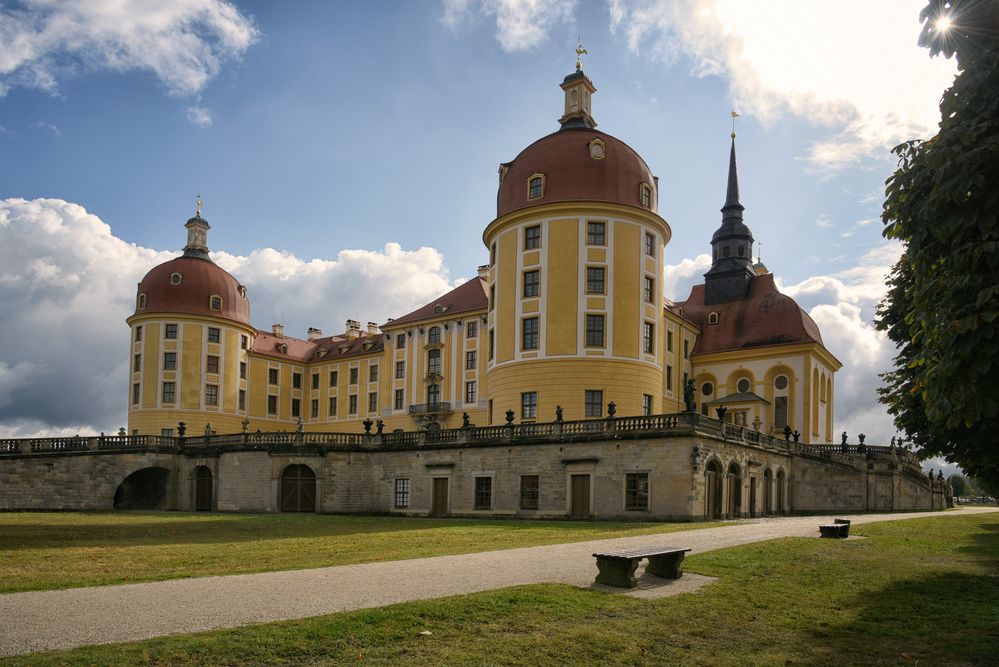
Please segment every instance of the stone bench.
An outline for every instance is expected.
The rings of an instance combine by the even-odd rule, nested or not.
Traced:
[[[851,523],[848,519],[835,519],[833,524],[820,525],[820,536],[826,538],[836,538],[843,539],[848,537]]]
[[[665,547],[651,547],[593,554],[596,559],[599,572],[595,580],[598,584],[627,588],[635,588],[638,582],[634,575],[641,560],[648,558],[649,562],[646,568],[647,573],[663,578],[676,579],[682,576],[681,565],[686,553],[692,549]]]

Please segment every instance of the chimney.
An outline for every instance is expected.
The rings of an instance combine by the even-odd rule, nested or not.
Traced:
[[[307,331],[307,339],[309,342],[313,342],[321,338],[322,338],[322,330],[314,327],[309,327]]]
[[[369,335],[376,335],[381,333],[379,326],[376,322],[370,322],[370,320],[367,324],[367,331]]]
[[[353,340],[357,339],[360,335],[360,322],[355,320],[348,319],[346,322],[346,333],[348,340]]]
[[[477,273],[479,278],[488,282],[489,278],[489,273],[490,265],[480,265],[477,269]]]
[[[274,336],[279,338],[283,338],[284,334],[283,333],[283,324],[272,324],[272,332]]]

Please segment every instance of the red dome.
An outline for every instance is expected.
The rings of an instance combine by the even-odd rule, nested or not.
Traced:
[[[135,315],[151,313],[175,313],[223,318],[249,325],[249,302],[245,295],[245,290],[234,277],[210,260],[193,257],[179,257],[159,265],[150,270],[139,284]],[[212,309],[212,300],[214,296],[221,297],[221,309]],[[173,274],[179,274],[179,280]]]
[[[641,184],[648,184],[655,192],[655,180],[645,161],[627,144],[603,132],[586,128],[564,128],[533,143],[525,149],[510,163],[499,187],[497,205],[497,217],[525,207],[557,202],[580,201],[596,201],[623,204],[641,208]],[[537,173],[544,175],[544,192],[541,198],[528,199],[528,178]],[[603,142],[603,159],[591,158],[590,144],[596,138]]]

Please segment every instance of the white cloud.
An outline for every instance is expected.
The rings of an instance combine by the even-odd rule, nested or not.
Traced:
[[[684,258],[676,265],[667,264],[664,269],[664,292],[667,298],[676,301],[686,300],[693,285],[703,282],[703,274],[711,267],[711,256],[707,254],[700,254],[692,260]]]
[[[186,116],[189,121],[203,128],[211,126],[213,121],[210,111],[207,109],[196,105],[186,108]]]
[[[130,244],[114,236],[109,226],[80,206],[58,199],[0,199],[0,312],[5,313],[0,333],[0,435],[24,437],[40,433],[78,433],[113,432],[125,423],[128,364],[128,329],[124,321],[133,309],[136,284],[151,267],[178,255]],[[255,251],[244,257],[221,253],[212,254],[216,261],[249,287],[252,321],[264,330],[273,322],[286,323],[288,335],[304,337],[307,326],[321,327],[328,333],[342,332],[345,318],[379,322],[404,314],[452,288],[442,254],[430,247],[409,251],[392,242],[380,251],[344,250],[333,260],[306,260],[268,248]],[[185,230],[177,223],[178,246]]]
[[[62,137],[62,131],[54,124],[38,121],[31,124],[30,127],[38,129],[43,129],[52,132],[54,136],[58,137]]]
[[[612,30],[624,35],[632,52],[646,52],[669,63],[688,58],[697,76],[717,75],[727,77],[734,106],[744,115],[752,114],[765,124],[773,124],[787,112],[833,128],[834,134],[812,144],[808,157],[815,170],[835,171],[854,166],[859,158],[885,155],[885,150],[907,139],[933,136],[939,120],[938,100],[955,75],[955,63],[940,58],[930,59],[926,50],[915,45],[920,27],[918,16],[925,0],[882,2],[835,0],[771,0],[764,4],[730,0],[609,0]]]
[[[18,5],[0,5],[0,96],[15,85],[55,92],[61,79],[78,71],[110,70],[119,71],[139,70],[153,73],[172,95],[197,94],[220,70],[224,61],[238,58],[259,36],[251,20],[244,16],[231,4],[223,0],[172,0],[168,2],[153,2],[110,0],[26,0]]]
[[[457,29],[466,21],[477,16],[484,16],[496,22],[497,38],[503,50],[509,52],[529,49],[538,45],[546,36],[548,31],[553,24],[570,20],[577,0],[444,0],[444,9],[443,22],[453,29]]]

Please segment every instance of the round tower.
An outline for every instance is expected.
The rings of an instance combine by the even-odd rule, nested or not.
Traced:
[[[131,329],[128,429],[130,433],[145,435],[177,435],[177,423],[185,421],[187,436],[204,435],[207,426],[218,432],[239,432],[246,413],[247,391],[247,355],[256,332],[249,322],[249,303],[246,290],[235,278],[211,260],[207,243],[208,222],[200,216],[200,201],[196,215],[187,221],[187,243],[181,256],[154,267],[138,284],[134,313],[126,320]]]
[[[502,422],[504,413],[511,408],[519,421],[556,419],[556,406],[562,406],[564,420],[607,416],[607,404],[614,401],[618,416],[660,412],[663,392],[662,295],[663,250],[671,235],[669,224],[657,214],[658,182],[643,159],[624,142],[595,128],[591,105],[596,88],[580,67],[560,84],[566,98],[559,130],[531,144],[511,162],[500,165],[497,216],[485,229],[483,239],[490,253],[486,355],[492,423]]]

